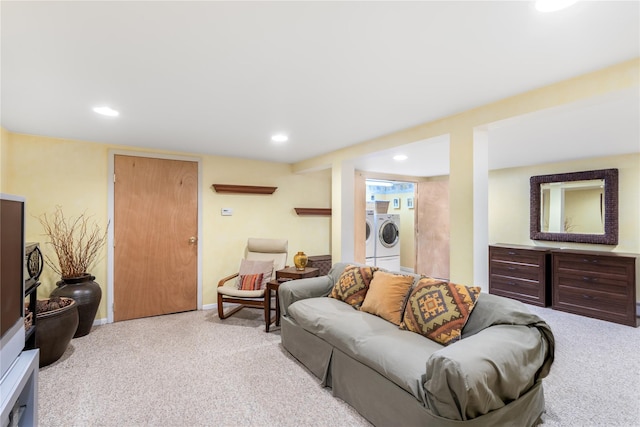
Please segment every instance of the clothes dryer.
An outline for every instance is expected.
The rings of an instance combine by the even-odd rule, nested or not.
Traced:
[[[370,261],[374,263],[376,243],[375,222],[375,216],[373,210],[366,210],[366,254],[365,256],[367,263]]]
[[[376,240],[375,257],[375,265],[389,270],[400,271],[400,215],[396,214],[380,214],[375,217]]]

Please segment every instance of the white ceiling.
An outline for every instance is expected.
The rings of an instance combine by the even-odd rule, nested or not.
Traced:
[[[640,56],[640,2],[583,1],[566,10],[550,14],[538,13],[530,1],[412,2],[153,2],[1,2],[1,125],[14,132],[188,152],[288,162],[299,161]],[[490,167],[509,167],[517,157],[542,162],[545,152],[557,160],[564,147],[558,141],[584,141],[585,150],[566,144],[568,155],[585,156],[592,145],[610,148],[622,140],[622,152],[639,151],[638,90],[493,125],[490,129]],[[382,165],[375,166],[377,155],[358,160],[358,169],[409,175],[438,175],[437,168],[449,165],[446,137],[405,147],[411,158],[398,166],[384,154]],[[119,118],[98,117],[90,108],[105,103],[122,112]],[[269,139],[275,132],[288,133],[290,141],[277,147]],[[411,148],[436,150],[413,155]]]

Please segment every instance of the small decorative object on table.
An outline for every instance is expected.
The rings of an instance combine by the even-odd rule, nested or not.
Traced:
[[[302,251],[298,251],[296,255],[295,255],[293,259],[296,269],[302,271],[304,270],[308,262],[308,258],[306,254]]]

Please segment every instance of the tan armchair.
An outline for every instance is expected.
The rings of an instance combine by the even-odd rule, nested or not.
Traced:
[[[220,280],[217,288],[218,314],[220,319],[224,319],[234,314],[245,307],[260,308],[264,309],[265,322],[269,322],[270,318],[270,314],[266,309],[266,298],[270,298],[270,295],[266,293],[266,288],[257,290],[244,290],[238,289],[237,280],[239,273],[235,273]],[[273,267],[269,277],[264,279],[265,283],[275,278],[275,271],[285,268],[288,255],[288,240],[284,239],[273,239],[249,238],[247,244],[245,255],[245,260],[260,261],[273,261]],[[241,304],[225,314],[223,304],[228,303]]]

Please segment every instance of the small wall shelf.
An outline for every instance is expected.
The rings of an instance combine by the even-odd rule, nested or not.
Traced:
[[[332,212],[331,208],[294,208],[298,216],[307,215],[325,216],[329,216],[333,213]]]
[[[221,193],[251,194],[273,194],[278,187],[253,186],[239,185],[217,184],[213,184],[212,186],[216,192]]]

